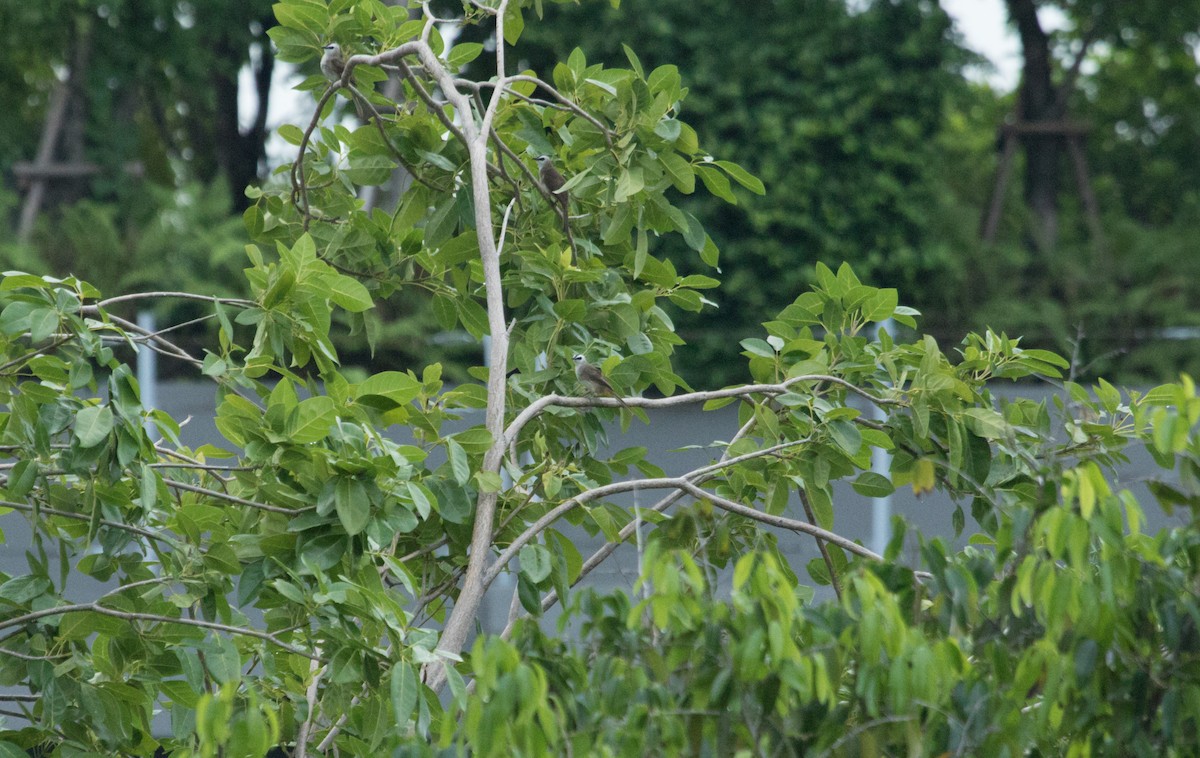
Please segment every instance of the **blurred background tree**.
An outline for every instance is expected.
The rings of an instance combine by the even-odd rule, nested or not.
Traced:
[[[11,106],[0,110],[0,168],[5,178],[0,204],[10,210],[14,226],[0,230],[0,254],[7,267],[60,274],[73,273],[108,291],[181,289],[225,295],[240,284],[245,234],[237,214],[249,204],[244,191],[266,173],[265,149],[274,57],[264,32],[274,21],[267,0],[217,0],[196,4],[162,0],[51,0],[43,4],[7,3],[0,6],[0,98]]]

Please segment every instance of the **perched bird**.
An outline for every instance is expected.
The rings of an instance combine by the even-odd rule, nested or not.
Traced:
[[[555,196],[562,208],[562,212],[565,220],[568,214],[568,195],[562,189],[566,182],[564,178],[554,166],[551,159],[548,155],[541,155],[536,159],[539,166],[540,181],[544,184],[551,194]]]
[[[345,65],[345,61],[339,44],[335,43],[330,43],[322,48],[324,52],[320,61],[320,67],[323,74],[329,81],[339,81],[344,73]]]
[[[334,42],[322,47],[324,52],[320,61],[320,67],[323,75],[331,82],[340,83],[346,67],[346,62],[339,44]],[[351,83],[347,82],[347,86],[351,92],[357,114],[360,119],[366,120],[369,112],[374,110],[359,91]]]
[[[611,385],[599,368],[587,362],[584,356],[577,353],[574,357],[576,378],[594,395],[605,395],[615,398],[623,408],[629,407]]]
[[[571,248],[572,265],[577,260],[578,254],[569,222],[569,202],[568,193],[563,189],[566,181],[559,171],[555,168],[550,157],[546,155],[539,155],[537,160],[541,182],[558,201],[564,230]]]

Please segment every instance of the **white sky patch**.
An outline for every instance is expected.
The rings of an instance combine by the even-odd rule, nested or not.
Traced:
[[[962,36],[966,47],[982,55],[992,64],[990,68],[974,68],[966,73],[969,78],[987,83],[1001,91],[1010,91],[1015,88],[1019,80],[1022,61],[1020,43],[1016,33],[1010,26],[1003,0],[941,0],[941,5],[953,20],[957,30]]]
[[[999,91],[1007,92],[1015,89],[1019,83],[1022,63],[1020,40],[1015,30],[1010,24],[1004,0],[940,0],[942,8],[950,15],[966,46],[985,57],[992,64],[991,68],[967,70],[966,75],[975,81],[986,82]],[[1042,7],[1038,14],[1043,28],[1050,32],[1068,27],[1068,20],[1057,8]]]

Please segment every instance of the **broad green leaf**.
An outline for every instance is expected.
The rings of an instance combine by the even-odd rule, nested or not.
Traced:
[[[469,42],[458,42],[450,49],[447,59],[447,66],[453,71],[457,71],[478,57],[483,51],[483,45],[479,43]]]
[[[992,410],[984,408],[970,408],[962,413],[967,426],[973,433],[986,439],[997,439],[1005,437],[1009,427],[1000,414]]]
[[[325,279],[330,299],[345,310],[352,312],[360,312],[374,307],[374,301],[366,287],[356,279],[341,274],[337,274]]]
[[[695,173],[689,161],[688,161],[672,149],[660,155],[661,162],[676,189],[685,194],[693,194],[695,187]]]
[[[393,667],[389,676],[389,686],[394,727],[400,730],[406,730],[417,704],[420,686],[414,668],[407,661],[399,661]]]
[[[14,605],[23,605],[53,588],[50,581],[44,577],[40,577],[32,575],[25,575],[12,578],[0,585],[0,600],[4,600]]]
[[[287,433],[293,444],[307,444],[323,439],[337,419],[333,400],[326,396],[317,396],[301,401],[289,414],[287,424]]]
[[[860,494],[869,497],[877,498],[889,495],[895,490],[894,486],[889,478],[875,472],[863,472],[852,483],[853,488]]]
[[[418,482],[410,481],[406,483],[408,492],[418,513],[422,519],[428,518],[430,514],[436,507],[434,503],[435,497],[432,492]]]
[[[715,196],[735,205],[738,203],[736,197],[732,192],[731,186],[727,177],[709,164],[696,164],[695,170],[710,193]]]
[[[386,371],[369,377],[357,387],[356,397],[359,401],[377,407],[393,407],[406,404],[416,399],[421,394],[421,385],[417,379],[404,372]],[[384,398],[387,402],[381,405],[377,401],[369,398]]]
[[[335,508],[340,522],[347,533],[351,535],[356,535],[364,529],[370,517],[370,505],[366,490],[362,483],[354,477],[340,477],[337,482],[335,492]]]
[[[552,556],[547,548],[538,544],[526,544],[519,552],[519,560],[522,573],[534,584],[540,583],[549,576],[552,568]]]
[[[754,193],[760,195],[765,195],[765,188],[762,182],[739,165],[729,161],[719,160],[713,162],[724,170],[736,181],[744,187]]]
[[[74,433],[83,448],[89,448],[99,444],[106,439],[113,429],[114,421],[112,410],[106,405],[90,405],[79,411],[76,417]]]
[[[343,176],[349,181],[356,185],[365,186],[381,185],[389,179],[396,167],[396,163],[391,157],[382,155],[351,155],[348,167],[342,170]]]
[[[329,18],[328,12],[323,12],[319,5],[280,2],[272,6],[275,15],[281,25],[314,33],[320,35],[325,33]]]
[[[828,431],[835,442],[848,456],[855,456],[861,448],[862,442],[862,436],[858,429],[852,422],[844,420],[834,420],[827,425]]]
[[[581,299],[566,299],[554,303],[553,308],[556,315],[564,321],[573,322],[579,322],[583,321],[587,314],[585,301]]]

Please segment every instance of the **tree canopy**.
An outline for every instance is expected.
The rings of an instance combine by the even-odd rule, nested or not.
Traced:
[[[575,49],[544,79],[514,64],[513,48],[542,6],[517,0],[466,4],[461,22],[496,30],[496,49],[465,40],[448,47],[432,8],[284,0],[270,34],[283,60],[312,61],[331,38],[348,52],[342,79],[308,78],[312,119],[280,130],[297,156],[275,183],[251,192],[246,299],[182,292],[103,293],[81,279],[11,272],[0,279],[0,443],[6,451],[0,527],[24,519],[32,533],[26,573],[0,577],[0,681],[18,691],[1,697],[21,717],[0,728],[0,755],[237,755],[395,752],[402,755],[595,753],[834,754],[1188,754],[1197,748],[1197,526],[1143,533],[1142,503],[1113,477],[1129,445],[1146,445],[1164,471],[1147,496],[1168,508],[1200,504],[1200,403],[1190,378],[1143,393],[1066,382],[1058,405],[995,398],[988,382],[1061,375],[1067,360],[990,330],[968,335],[947,351],[932,336],[867,338],[869,327],[889,319],[916,331],[918,314],[892,289],[866,285],[847,264],[812,268],[813,284],[740,342],[751,384],[692,390],[671,362],[681,340],[670,308],[703,309],[720,253],[697,216],[673,201],[702,190],[729,201],[729,181],[757,193],[761,180],[708,148],[680,113],[687,92],[674,65],[647,66],[631,47],[620,66],[600,65]],[[396,291],[425,291],[441,325],[488,337],[487,363],[469,370],[475,381],[447,384],[439,363],[364,373],[343,368],[332,335],[346,327],[373,335],[369,312]],[[843,487],[878,496],[899,487],[950,492],[959,504],[946,520],[959,532],[969,511],[981,528],[965,548],[898,530],[882,556],[837,533]],[[670,477],[661,452],[623,446],[604,421],[650,422],[659,408],[738,404],[737,428],[711,446],[712,463]],[[213,381],[222,447],[181,445],[179,420],[142,404],[129,347],[155,350]],[[116,305],[166,299],[201,303],[218,326],[213,343],[196,352],[115,315]],[[639,595],[598,595],[574,586],[644,527]],[[482,595],[504,574],[516,577],[511,625],[475,632]],[[355,193],[403,166],[415,181],[394,213],[366,209]],[[598,365],[627,403],[586,393],[570,366],[576,352]],[[821,551],[803,579],[782,559],[781,540],[815,539]],[[536,157],[550,155],[567,179],[567,213],[538,176]],[[368,122],[352,128],[327,119],[337,98],[369,101]],[[543,628],[536,619],[557,601],[578,624],[578,636]],[[605,547],[585,560],[569,528],[604,536]],[[662,498],[635,511],[616,497],[634,490]],[[459,77],[461,65],[486,60],[492,76]],[[887,474],[870,470],[873,449],[892,452]],[[370,85],[399,76],[398,102]],[[730,594],[717,591],[715,573],[732,566]],[[829,585],[836,599],[815,603],[813,586]],[[852,399],[883,411],[872,419]]]

